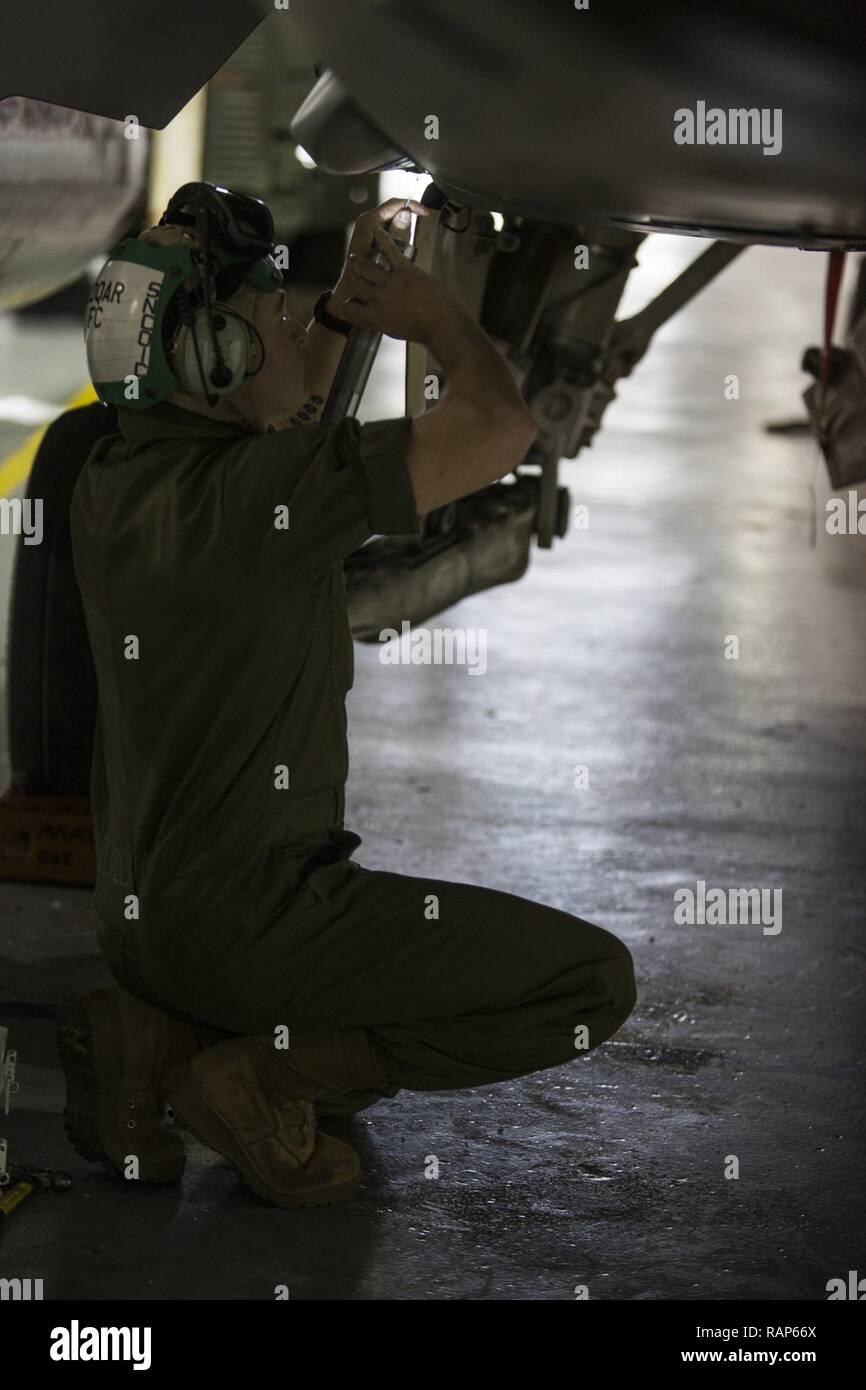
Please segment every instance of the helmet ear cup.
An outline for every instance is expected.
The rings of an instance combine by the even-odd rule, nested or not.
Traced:
[[[201,397],[214,396],[220,398],[233,394],[249,375],[253,349],[252,336],[245,320],[233,309],[222,303],[212,304],[213,324],[223,359],[221,364],[215,352],[206,309],[202,306],[195,311],[192,322],[184,325],[179,333],[174,358],[175,373],[183,389]]]

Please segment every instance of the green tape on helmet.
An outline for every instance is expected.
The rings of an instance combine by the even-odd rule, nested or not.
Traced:
[[[145,410],[169,396],[178,386],[169,364],[163,341],[164,318],[171,299],[192,272],[191,254],[181,247],[154,247],[130,238],[117,247],[99,273],[89,295],[85,317],[85,341],[89,371],[97,393],[105,403]]]
[[[91,290],[85,314],[85,344],[90,375],[100,400],[114,405],[139,410],[149,409],[180,388],[169,361],[165,339],[166,315],[174,297],[197,272],[191,252],[181,246],[157,247],[131,237],[120,244],[103,266]],[[282,286],[282,275],[271,257],[264,256],[247,264],[242,278],[261,291],[270,292]],[[246,259],[221,249],[213,254],[220,269],[244,264]]]

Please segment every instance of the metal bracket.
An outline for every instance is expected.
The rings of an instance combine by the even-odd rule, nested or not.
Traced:
[[[644,238],[643,234],[575,226],[561,245],[548,282],[545,301],[529,347],[531,357],[549,362],[546,381],[534,370],[526,381],[526,394],[539,430],[527,462],[540,465],[542,480],[537,532],[539,548],[550,548],[556,536],[561,534],[561,501],[558,475],[560,459],[574,455],[585,429],[614,328],[616,310],[630,272],[636,263],[636,252]],[[572,245],[575,241],[590,251],[590,266],[576,285]]]
[[[577,442],[577,449],[589,445],[600,426],[605,409],[615,397],[615,383],[630,374],[649,348],[653,335],[747,248],[744,244],[716,241],[709,246],[636,315],[614,323],[602,367],[597,378],[581,436]]]
[[[631,248],[618,240],[609,253],[622,255],[622,268],[600,274],[597,287],[590,283],[577,302],[566,296],[547,314],[546,337],[557,366],[550,380],[531,393],[531,404],[540,432],[529,459],[541,466],[543,482],[538,534],[538,545],[546,549],[553,540],[558,461],[563,457],[573,457],[590,444],[614,395],[616,381],[630,373],[646,352],[655,332],[745,249],[744,245],[715,241],[641,311],[629,319],[616,321],[613,316],[642,237],[634,235]],[[597,231],[595,251],[604,251],[604,231]]]
[[[475,320],[479,320],[491,257],[501,234],[496,232],[491,214],[486,211],[449,202],[425,218],[419,218],[415,231],[415,264],[448,286]],[[425,383],[428,376],[437,375],[435,359],[425,345],[408,342],[406,351],[405,414],[414,417],[424,413],[428,403],[425,397]]]

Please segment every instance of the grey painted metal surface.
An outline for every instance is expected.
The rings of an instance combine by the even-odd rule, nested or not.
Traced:
[[[145,193],[148,133],[139,126],[133,138],[126,138],[123,123],[16,96],[0,102],[0,311],[36,301],[78,278],[92,258],[105,251],[126,228],[126,222]]]
[[[818,9],[807,0],[733,0],[723,10],[682,0],[651,7],[619,0],[581,10],[557,0],[476,0],[407,0],[399,5],[368,0],[328,0],[298,6],[297,22],[371,122],[370,151],[374,159],[382,148],[381,131],[400,151],[411,156],[457,201],[554,221],[585,220],[774,241],[814,244],[840,236],[866,242],[866,191],[862,175],[862,133],[866,116],[866,27],[858,0],[846,0]],[[333,168],[359,168],[357,130],[349,121],[343,151],[335,131],[326,126],[322,141]],[[739,112],[755,111],[762,132],[740,126]],[[688,134],[685,110],[692,111],[692,143],[678,143],[674,133]],[[315,156],[318,142],[311,130],[297,131]]]
[[[133,113],[144,126],[162,129],[203,85],[273,7],[271,0],[141,0],[134,5],[98,0],[73,5],[64,0],[4,0],[0,54],[0,97],[20,95],[120,120]]]
[[[295,0],[281,16],[348,88],[362,114],[377,128],[374,148],[390,143],[413,158],[459,201],[551,220],[586,220],[800,243],[866,240],[866,195],[862,174],[862,134],[866,104],[866,37],[860,0],[816,7],[810,0],[730,0],[723,10],[682,0],[654,6],[616,0],[582,9],[554,0],[340,0]],[[34,20],[30,0],[6,0],[0,70],[0,94],[24,94],[122,119],[133,111],[145,125],[163,127],[273,7],[267,0],[138,0],[134,6],[88,0],[88,25],[66,0],[44,0]],[[677,111],[693,112],[694,143],[676,143]],[[759,129],[732,140],[740,112],[757,112]],[[347,153],[357,154],[357,128],[349,122]],[[709,112],[722,112],[723,120],[708,140]],[[435,138],[429,136],[431,116],[439,122]]]

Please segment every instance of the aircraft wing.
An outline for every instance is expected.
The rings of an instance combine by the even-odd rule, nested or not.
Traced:
[[[271,0],[3,0],[0,16],[0,97],[21,96],[120,120],[133,114],[143,126],[161,130],[209,79],[273,7]]]

